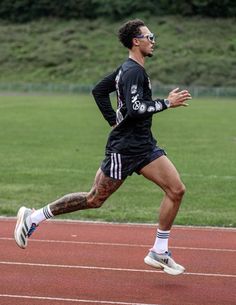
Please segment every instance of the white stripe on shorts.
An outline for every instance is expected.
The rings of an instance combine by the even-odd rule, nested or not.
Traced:
[[[114,178],[113,177],[113,170],[114,166],[113,157],[113,153],[111,153],[111,162],[110,173],[110,177]]]
[[[111,153],[111,161],[110,176],[113,178],[117,179],[121,179],[121,171],[122,169],[121,158],[120,154],[115,153]]]
[[[118,177],[121,181],[121,172],[122,166],[121,159],[121,155],[119,154],[117,154],[118,158],[119,168]]]

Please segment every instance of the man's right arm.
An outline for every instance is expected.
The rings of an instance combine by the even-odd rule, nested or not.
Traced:
[[[150,114],[158,113],[170,107],[172,108],[174,107],[185,106],[189,105],[185,102],[191,99],[191,94],[186,90],[179,91],[179,87],[171,91],[166,99],[162,99],[158,98],[154,100],[150,100],[144,99],[143,94],[144,72],[139,68],[137,69],[129,70],[123,78],[124,86],[125,97],[128,114],[132,117],[138,118],[142,118],[150,116]]]
[[[144,78],[144,74],[143,69],[139,68],[134,68],[127,71],[123,77],[125,99],[126,103],[127,111],[130,117],[137,118],[143,118],[148,117],[153,114],[160,112],[168,108],[167,103],[166,105],[165,99],[158,99],[154,100],[145,98],[143,90]]]
[[[118,69],[111,74],[107,76],[102,80],[93,88],[92,93],[97,104],[103,116],[108,122],[110,126],[114,126],[116,123],[116,113],[112,107],[112,106],[109,94],[115,91],[116,90],[115,81],[116,76],[118,72]]]

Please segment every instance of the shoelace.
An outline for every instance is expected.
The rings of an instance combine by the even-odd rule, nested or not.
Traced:
[[[30,230],[28,231],[27,236],[30,237],[35,230],[37,226],[34,222],[31,226]]]

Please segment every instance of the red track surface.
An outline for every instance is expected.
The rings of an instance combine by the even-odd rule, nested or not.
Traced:
[[[178,227],[174,227],[171,233],[170,244],[174,258],[186,267],[186,274],[178,276],[171,276],[157,270],[150,268],[143,263],[143,259],[154,240],[156,227],[147,225],[126,225],[77,222],[66,222],[50,221],[41,225],[33,235],[26,250],[18,249],[12,237],[15,223],[14,219],[0,219],[0,305],[41,305],[108,304],[129,305],[133,304],[184,305],[236,305],[236,229],[222,229]]]

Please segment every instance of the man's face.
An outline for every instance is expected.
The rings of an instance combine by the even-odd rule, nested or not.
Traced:
[[[138,40],[139,49],[143,55],[143,56],[147,56],[150,57],[153,55],[154,47],[155,42],[153,34],[150,31],[146,26],[141,26],[140,29],[141,34],[136,38],[134,38]]]

